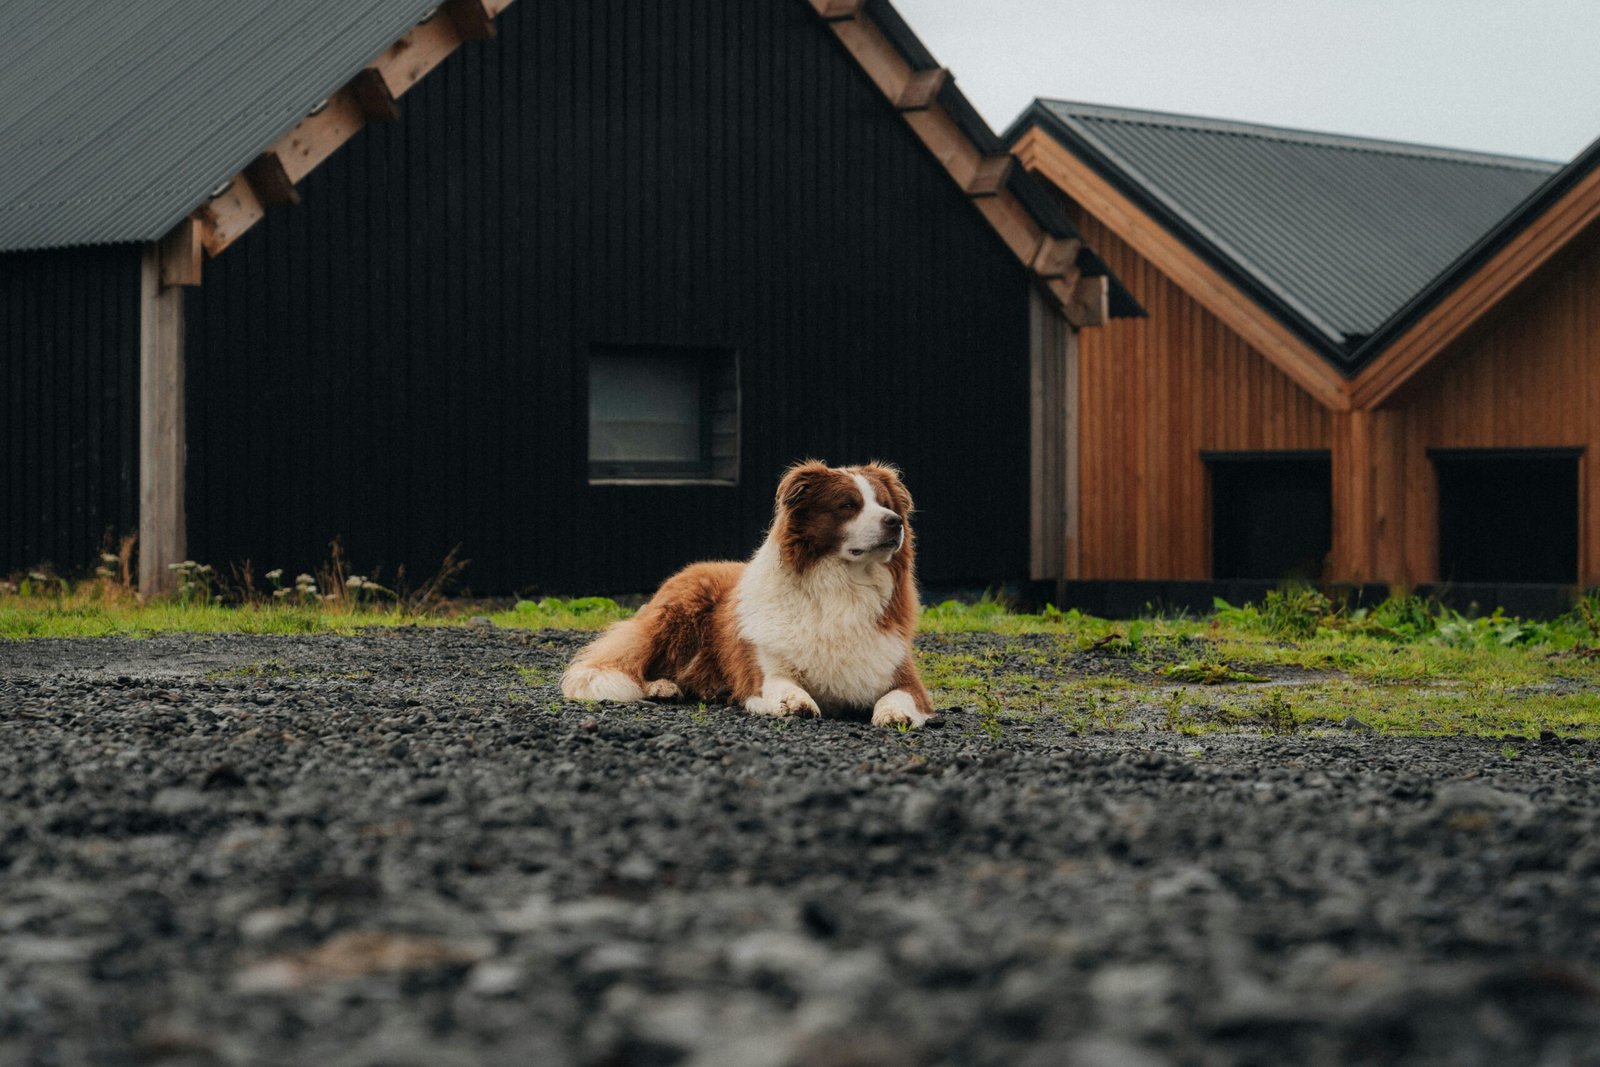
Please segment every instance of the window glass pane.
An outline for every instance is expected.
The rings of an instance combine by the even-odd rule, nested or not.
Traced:
[[[591,462],[616,463],[679,463],[689,466],[703,463],[702,398],[702,360],[692,356],[595,352],[590,357],[590,431],[589,454]]]

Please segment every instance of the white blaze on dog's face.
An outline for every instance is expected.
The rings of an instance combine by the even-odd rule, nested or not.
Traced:
[[[894,469],[875,464],[852,468],[831,468],[813,460],[790,469],[779,488],[774,530],[785,562],[802,574],[821,559],[836,558],[849,563],[883,563],[893,558],[907,543],[911,500]]]
[[[884,561],[900,548],[904,538],[904,522],[897,513],[880,503],[873,485],[862,474],[850,474],[851,479],[860,497],[859,513],[843,525],[838,554],[850,562]]]

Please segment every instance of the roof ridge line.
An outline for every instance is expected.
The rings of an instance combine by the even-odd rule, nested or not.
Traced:
[[[1361,135],[1333,133],[1257,122],[1115,106],[1041,97],[1038,102],[1059,116],[1135,124],[1155,125],[1292,143],[1445,161],[1515,170],[1555,173],[1565,165],[1560,162],[1522,156],[1440,146]]]

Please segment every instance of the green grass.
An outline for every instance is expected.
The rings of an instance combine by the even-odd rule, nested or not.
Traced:
[[[1600,602],[1590,597],[1562,619],[1540,622],[1494,614],[1472,618],[1405,596],[1368,609],[1346,610],[1309,589],[1274,593],[1262,606],[1238,607],[1219,602],[1210,616],[1112,621],[1048,609],[1039,615],[1012,615],[993,602],[936,605],[925,612],[923,630],[930,633],[988,632],[1009,636],[1056,635],[1060,659],[1071,664],[1071,654],[1112,657],[1112,674],[1005,668],[1006,655],[933,652],[922,656],[924,677],[940,706],[961,705],[977,713],[984,732],[994,733],[995,706],[1003,707],[998,726],[1054,714],[1082,729],[1159,729],[1191,734],[1244,729],[1270,734],[1338,729],[1351,717],[1381,733],[1405,735],[1472,735],[1536,737],[1545,730],[1564,736],[1600,737]],[[1007,648],[1013,660],[1025,649],[1020,645]]]
[[[120,636],[137,638],[172,632],[270,634],[351,633],[365,628],[428,625],[466,625],[482,617],[468,606],[418,612],[387,602],[341,598],[328,602],[261,599],[243,604],[225,604],[203,599],[142,601],[121,586],[88,582],[75,587],[62,582],[24,593],[0,591],[0,639],[57,638]],[[596,629],[632,613],[606,598],[546,599],[538,602],[520,601],[513,608],[488,615],[496,626],[523,629]]]
[[[141,637],[170,632],[273,634],[295,634],[329,632],[348,633],[366,627],[414,624],[421,620],[392,611],[364,610],[333,612],[311,607],[283,605],[257,606],[232,606],[162,602],[143,604],[0,596],[0,639],[124,636]]]
[[[923,677],[940,707],[964,706],[981,732],[999,739],[1013,723],[1055,718],[1081,729],[1169,730],[1193,735],[1220,730],[1251,730],[1274,734],[1335,729],[1352,716],[1381,733],[1415,735],[1600,736],[1600,600],[1587,600],[1564,618],[1540,623],[1495,614],[1471,619],[1403,596],[1369,609],[1344,609],[1311,590],[1285,590],[1255,608],[1220,603],[1206,617],[1160,617],[1115,621],[1049,608],[1038,614],[1013,613],[996,600],[930,605],[920,628],[929,635],[994,634],[1002,642],[922,653]],[[235,606],[208,600],[140,602],[124,585],[103,579],[76,585],[54,579],[0,591],[0,639],[150,635],[169,632],[291,634],[352,632],[368,627],[465,625],[478,619],[481,608],[446,603],[421,611],[349,595],[318,600],[260,598]],[[544,598],[488,615],[500,628],[596,630],[631,613],[608,598]],[[519,676],[525,686],[547,683],[544,671]]]

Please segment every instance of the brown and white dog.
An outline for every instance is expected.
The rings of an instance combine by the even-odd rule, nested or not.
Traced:
[[[923,726],[933,711],[915,664],[911,644],[919,608],[913,573],[912,500],[894,467],[876,463],[843,469],[808,460],[787,470],[778,488],[774,519],[765,541],[749,561],[695,563],[671,577],[634,617],[613,625],[580,653],[560,680],[567,698],[620,701],[688,699],[742,704],[751,713],[776,716],[818,716],[824,711],[871,710],[873,724]]]

